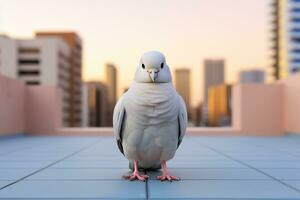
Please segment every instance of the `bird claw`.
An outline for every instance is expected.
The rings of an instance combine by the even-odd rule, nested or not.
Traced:
[[[160,176],[157,176],[157,180],[166,181],[170,181],[171,183],[174,179],[174,181],[178,181],[181,179],[179,177],[168,175],[164,175]]]
[[[150,177],[147,175],[139,174],[139,172],[135,172],[132,174],[127,176],[123,176],[124,179],[132,181],[135,180],[145,181]]]

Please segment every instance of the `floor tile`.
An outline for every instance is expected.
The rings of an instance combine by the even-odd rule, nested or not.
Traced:
[[[26,161],[32,162],[36,161],[37,162],[45,161],[54,162],[61,159],[63,157],[59,156],[48,156],[50,155],[36,156],[29,155],[23,156],[13,156],[9,154],[8,155],[2,156],[0,156],[0,162],[10,161],[21,162],[28,162]]]
[[[298,157],[289,155],[256,155],[242,155],[244,154],[240,155],[230,156],[233,157],[235,159],[243,161],[296,161],[300,162],[300,159]]]
[[[25,180],[122,180],[122,175],[126,175],[130,172],[129,169],[64,169],[48,168],[29,177]]]
[[[33,162],[25,161],[1,161],[0,167],[0,171],[2,168],[9,169],[21,169],[32,168],[37,169],[42,168],[52,163],[53,162],[43,161],[37,162],[31,161]]]
[[[174,162],[180,162],[197,161],[232,161],[232,159],[230,159],[224,156],[218,155],[209,155],[193,156],[179,156],[175,155],[175,157],[173,159]]]
[[[269,177],[252,169],[229,168],[219,169],[210,169],[205,168],[201,169],[170,169],[169,172],[173,175],[180,177],[183,180],[207,180],[205,179],[214,180],[266,180],[270,179]],[[161,175],[162,171],[156,171],[152,172],[148,172],[147,174],[149,174],[151,178],[152,179],[156,179],[156,176]]]
[[[247,168],[247,166],[246,166],[234,161],[208,161],[210,160],[204,161],[190,161],[182,162],[172,161],[171,159],[171,161],[167,163],[169,168]]]
[[[300,161],[244,161],[244,162],[253,167],[258,168],[290,168],[299,168],[300,170]]]
[[[170,183],[154,180],[155,176],[162,172],[151,172],[151,180],[147,183],[150,197],[158,199],[169,198],[218,200],[241,199],[280,199],[285,200],[300,199],[300,156],[296,155],[300,152],[299,147],[300,137],[289,138],[288,136],[280,137],[219,137],[186,137],[177,152],[174,158],[167,163],[170,173],[181,177],[183,181]],[[51,199],[109,199],[114,198],[119,199],[146,198],[146,182],[132,182],[121,179],[123,174],[128,174],[128,161],[119,151],[113,137],[23,137],[12,139],[7,143],[0,139],[0,188],[40,169],[42,170],[16,183],[6,187],[0,191],[0,199]],[[247,164],[283,181],[283,184],[247,166]],[[44,169],[44,167],[57,162],[56,164]],[[72,154],[73,155],[63,160],[60,159]],[[241,162],[235,161],[229,157],[240,160]],[[1,150],[8,152],[1,155]]]
[[[149,181],[149,194],[150,198],[190,198],[221,199],[240,199],[244,198],[251,199],[291,199],[296,198],[300,199],[300,193],[281,184],[277,182],[273,181],[243,181],[221,180],[185,180],[177,182],[169,182]]]
[[[6,180],[8,181],[0,180],[0,188],[1,188],[13,182],[15,181],[10,181]],[[0,191],[1,193],[1,189]]]
[[[300,181],[296,181],[290,180],[292,181],[283,181],[286,183],[289,185],[290,185],[295,188],[299,190],[300,192]]]
[[[294,169],[286,168],[288,169],[283,168],[281,169],[260,169],[264,172],[278,179],[285,180],[300,180],[300,169]]]
[[[15,184],[0,191],[0,198],[30,198],[28,199],[37,198],[73,198],[71,199],[80,198],[142,198],[146,198],[145,186],[144,182],[117,181],[22,181]]]
[[[128,161],[84,161],[86,162],[78,161],[62,161],[50,167],[53,168],[123,168],[128,167]]]
[[[0,169],[0,180],[17,180],[30,174],[36,171],[36,169]]]
[[[122,156],[118,155],[119,156],[102,156],[104,155],[96,156],[82,156],[75,154],[77,155],[75,155],[64,160],[65,161],[77,161],[81,162],[88,161],[127,161],[127,159]]]

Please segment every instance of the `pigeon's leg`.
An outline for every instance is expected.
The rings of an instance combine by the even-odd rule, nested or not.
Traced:
[[[148,178],[150,177],[147,175],[140,174],[140,172],[138,170],[138,162],[136,161],[134,161],[134,171],[131,175],[127,176],[122,176],[127,180],[131,180],[129,181],[138,180],[144,181]]]
[[[179,181],[180,179],[181,178],[174,176],[170,175],[168,172],[167,168],[166,161],[163,161],[162,164],[163,172],[161,176],[157,176],[157,179],[163,181],[167,180],[170,181],[174,181],[172,180]]]

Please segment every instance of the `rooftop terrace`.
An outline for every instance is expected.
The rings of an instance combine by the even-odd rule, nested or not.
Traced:
[[[146,182],[128,181],[122,180],[121,176],[129,172],[127,160],[120,154],[112,137],[27,137],[23,136],[5,137],[0,138],[0,199],[80,199],[106,199],[110,198],[123,199],[141,199],[170,198],[185,199],[190,198],[207,199],[300,199],[300,136],[292,135],[277,137],[210,137],[190,136],[186,137],[176,156],[169,164],[170,172],[183,178],[178,182],[161,182],[154,179],[158,172],[149,172],[151,179]]]

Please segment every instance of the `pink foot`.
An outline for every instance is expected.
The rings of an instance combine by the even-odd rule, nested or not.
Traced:
[[[138,168],[138,162],[136,161],[134,161],[134,171],[131,175],[127,176],[123,176],[124,179],[129,180],[131,181],[136,180],[144,181],[150,177],[147,175],[143,175],[139,173]]]
[[[130,180],[130,181],[137,180],[144,181],[150,177],[147,175],[145,175],[141,174],[137,171],[133,172],[131,175],[127,176],[122,176],[125,178],[123,179]]]
[[[162,166],[163,172],[162,176],[157,176],[157,180],[166,181],[166,180],[172,182],[174,179],[174,181],[178,181],[181,179],[178,177],[169,175],[167,168],[166,161],[162,161]]]
[[[179,177],[168,175],[164,175],[160,176],[157,176],[157,180],[166,181],[167,180],[171,182],[174,180],[174,181],[178,181],[181,179]]]

